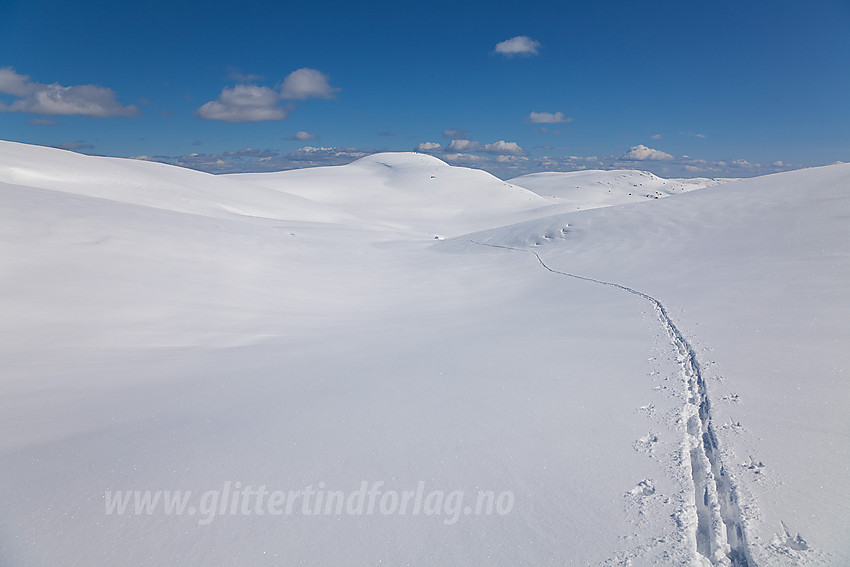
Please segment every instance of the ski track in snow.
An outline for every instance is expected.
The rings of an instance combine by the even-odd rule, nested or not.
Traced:
[[[723,565],[733,567],[754,567],[748,552],[741,512],[738,506],[737,488],[732,478],[720,461],[718,443],[711,420],[711,406],[706,386],[695,351],[672,320],[663,304],[655,298],[645,293],[621,284],[556,270],[547,265],[536,251],[469,240],[473,244],[512,251],[532,253],[543,268],[554,274],[615,288],[642,298],[652,304],[677,353],[677,360],[688,388],[688,398],[684,416],[687,421],[687,431],[690,448],[689,455],[694,492],[694,502],[697,519],[696,535],[697,554],[711,565]]]

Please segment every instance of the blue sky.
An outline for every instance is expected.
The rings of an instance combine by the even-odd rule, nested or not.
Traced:
[[[344,163],[372,151],[427,151],[451,163],[484,168],[504,178],[531,171],[631,167],[671,176],[747,176],[850,159],[850,1],[797,1],[489,2],[300,2],[150,0],[140,4],[111,1],[0,0],[0,139],[63,147],[100,155],[149,158],[211,171],[267,170]]]

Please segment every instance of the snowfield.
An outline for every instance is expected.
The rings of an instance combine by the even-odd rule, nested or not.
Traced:
[[[0,141],[0,566],[99,565],[594,565],[781,566],[850,564],[850,384],[850,163],[742,180],[663,180],[644,172],[538,173],[506,181],[417,153],[377,154],[345,166],[271,173],[216,176],[150,162],[85,156],[54,149]],[[186,506],[166,504],[179,490]]]

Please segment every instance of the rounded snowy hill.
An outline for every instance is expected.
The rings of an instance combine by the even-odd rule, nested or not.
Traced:
[[[636,170],[585,170],[570,172],[551,172],[535,173],[512,178],[508,182],[528,189],[542,196],[552,199],[559,204],[571,206],[577,209],[587,209],[662,198],[722,183],[724,180],[703,178],[681,179],[664,179],[649,172]]]
[[[90,156],[55,148],[0,141],[0,183],[54,191],[177,212],[216,217],[249,216],[303,221],[336,222],[349,218],[344,214],[299,197],[244,184],[219,176],[161,163],[133,159]]]
[[[445,234],[459,234],[483,226],[496,226],[516,214],[551,205],[553,201],[524,188],[503,181],[484,171],[452,166],[432,156],[410,152],[372,154],[347,165],[311,168],[270,173],[231,174],[223,177],[240,180],[261,187],[274,189],[338,208],[359,218],[392,226]]]
[[[245,216],[309,222],[324,222],[379,226],[418,235],[455,235],[524,220],[528,211],[551,205],[553,201],[526,189],[504,182],[484,171],[451,166],[432,156],[414,153],[382,153],[368,156],[348,165],[310,168],[272,173],[217,175],[145,160],[91,156],[54,148],[0,141],[0,183],[58,192],[175,212],[215,217]]]

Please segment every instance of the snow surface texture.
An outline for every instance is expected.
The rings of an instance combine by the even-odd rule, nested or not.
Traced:
[[[567,174],[525,176],[508,182],[417,154],[378,154],[346,166],[266,174],[214,176],[154,163],[82,156],[60,150],[0,142],[0,361],[0,564],[4,565],[649,565],[840,565],[850,563],[848,328],[850,305],[850,164],[729,182],[687,193],[680,183],[637,172],[584,172],[581,182]],[[470,504],[479,490],[511,491],[516,501],[507,515],[361,515],[222,513],[204,524],[198,514],[105,514],[107,490],[191,490],[196,496],[230,482],[292,492],[310,486],[352,492],[363,482],[384,482],[383,490],[461,490]],[[625,178],[674,198],[633,203]]]

